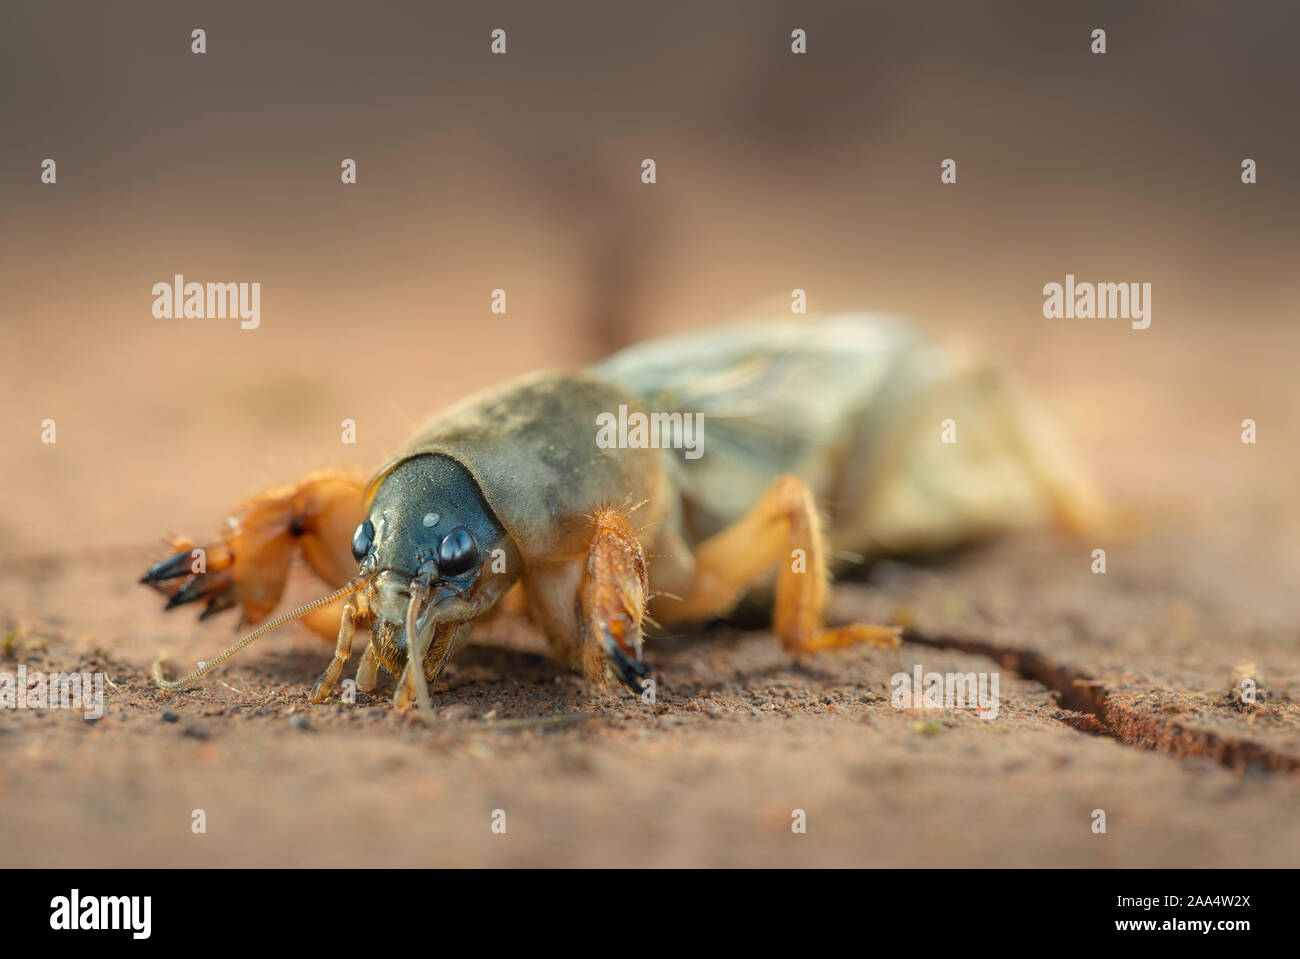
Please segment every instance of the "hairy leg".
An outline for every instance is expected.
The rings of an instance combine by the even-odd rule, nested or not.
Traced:
[[[358,612],[358,607],[355,598],[349,597],[344,604],[339,624],[335,652],[330,664],[313,689],[309,701],[315,703],[323,702],[332,692],[351,653],[352,644]]]
[[[648,576],[640,542],[622,514],[611,508],[600,508],[591,515],[592,533],[587,556],[534,568],[525,575],[524,588],[530,616],[547,635],[555,657],[573,668],[581,669],[587,681],[602,687],[610,675],[638,694],[647,671],[641,663],[642,629],[648,597]]]
[[[656,605],[656,614],[664,623],[700,621],[729,614],[750,587],[776,566],[777,570],[773,628],[785,648],[794,655],[865,642],[886,647],[898,646],[898,628],[861,624],[825,628],[824,621],[830,583],[825,541],[811,492],[797,477],[780,476],[761,500],[738,522],[700,544],[695,551],[695,578],[691,591],[678,602],[667,600]]]
[[[202,600],[206,603],[200,619],[232,607],[240,607],[243,624],[256,624],[270,615],[280,601],[294,555],[300,552],[307,564],[328,586],[339,587],[357,572],[350,546],[353,531],[364,517],[363,502],[364,483],[340,472],[316,472],[294,485],[267,491],[237,506],[218,541],[200,550],[187,540],[174,540],[172,546],[180,552],[151,566],[141,580],[168,595],[167,609]],[[307,616],[307,625],[332,639],[339,626],[340,603]]]

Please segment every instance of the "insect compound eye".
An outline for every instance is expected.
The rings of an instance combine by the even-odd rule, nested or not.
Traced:
[[[374,528],[370,520],[364,520],[355,530],[351,545],[353,556],[359,562],[368,554],[373,544]]]
[[[438,564],[442,574],[454,576],[466,571],[474,565],[478,557],[478,547],[471,533],[465,527],[456,527],[444,537],[438,549]]]

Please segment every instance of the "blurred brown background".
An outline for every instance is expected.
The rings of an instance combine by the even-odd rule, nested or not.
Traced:
[[[885,309],[979,342],[1019,371],[1067,426],[1112,492],[1205,501],[1250,499],[1297,427],[1295,266],[1299,245],[1297,7],[1279,3],[520,3],[480,4],[7,4],[0,36],[0,317],[4,333],[1,478],[11,506],[0,520],[0,553],[23,555],[142,542],[172,530],[206,535],[237,497],[321,465],[376,464],[427,414],[469,390],[530,368],[588,360],[649,333],[717,322],[762,301],[785,305],[792,287],[808,290],[810,310]],[[1044,320],[1041,287],[1070,271],[1081,279],[1152,282],[1153,327],[1138,334],[1122,320]],[[262,328],[241,332],[237,320],[154,319],[150,287],[177,272],[193,280],[262,282]],[[1248,415],[1260,421],[1260,446],[1242,447],[1238,423]],[[342,418],[358,420],[358,446],[339,443]],[[508,30],[508,54],[488,53],[492,28]],[[940,185],[939,162],[957,159],[958,185]],[[489,312],[491,289],[508,291],[508,316]],[[1240,184],[1242,158],[1258,161],[1260,183]],[[1109,53],[1091,55],[1089,32],[1107,29]],[[808,54],[788,52],[793,27],[808,31]],[[358,161],[358,184],[338,182],[343,157]],[[58,421],[57,446],[39,443],[43,418]],[[640,183],[642,158],[658,161],[658,184]],[[191,28],[207,30],[207,54],[190,53]],[[39,182],[43,158],[57,159],[57,185]]]

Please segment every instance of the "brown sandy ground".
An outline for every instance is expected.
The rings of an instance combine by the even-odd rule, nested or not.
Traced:
[[[443,728],[429,730],[389,706],[391,683],[349,705],[306,706],[304,696],[328,658],[328,648],[303,632],[268,639],[198,686],[163,702],[146,680],[149,661],[166,644],[178,663],[200,658],[224,644],[229,629],[157,612],[154,596],[122,592],[122,580],[151,556],[127,551],[26,565],[0,585],[3,609],[47,610],[7,624],[6,668],[105,670],[112,679],[105,716],[94,723],[63,711],[16,711],[0,716],[0,864],[14,866],[456,865],[1283,866],[1300,864],[1300,656],[1296,636],[1300,598],[1280,587],[1297,556],[1263,551],[1254,537],[1247,558],[1233,554],[1241,531],[1167,534],[1110,552],[1110,573],[1096,577],[1080,544],[1026,535],[929,565],[878,564],[864,581],[837,586],[834,615],[903,620],[914,632],[900,650],[842,650],[793,665],[768,633],[724,627],[655,639],[648,650],[661,686],[653,707],[620,692],[594,693],[540,655],[537,637],[520,621],[499,622],[459,656],[435,692]],[[1002,706],[995,720],[966,711],[892,709],[890,676],[918,664],[927,672],[998,671]],[[494,720],[587,714],[588,719],[522,728],[483,725]],[[1233,695],[1243,666],[1258,679],[1261,701],[1251,706]],[[194,809],[206,811],[207,834],[190,832]],[[1090,830],[1096,808],[1107,812],[1106,834]],[[795,809],[806,811],[807,833],[791,832]],[[494,810],[505,810],[506,834],[491,831]],[[75,612],[60,601],[74,589]]]

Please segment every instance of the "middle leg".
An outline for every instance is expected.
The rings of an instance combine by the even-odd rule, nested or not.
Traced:
[[[823,623],[829,595],[830,575],[826,560],[826,546],[814,500],[808,487],[795,476],[780,476],[761,500],[737,523],[701,543],[695,551],[695,579],[692,591],[678,602],[663,602],[655,613],[664,623],[702,621],[731,613],[749,587],[777,566],[773,629],[785,648],[795,655],[862,643],[896,648],[900,630],[894,627],[860,624],[826,628]]]

